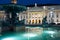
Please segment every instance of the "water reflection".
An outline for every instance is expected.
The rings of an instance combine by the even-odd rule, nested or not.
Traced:
[[[39,26],[19,26],[19,27],[14,28],[14,32],[10,32],[10,31],[8,32],[7,31],[2,34],[2,40],[4,38],[10,37],[11,38],[11,37],[15,37],[16,40],[57,40],[58,39],[58,40],[60,39],[60,30],[58,31],[59,28],[57,28],[55,27],[55,28],[51,28],[50,26],[49,28],[44,28]],[[56,29],[55,29],[56,28]],[[5,39],[6,40],[6,39]]]

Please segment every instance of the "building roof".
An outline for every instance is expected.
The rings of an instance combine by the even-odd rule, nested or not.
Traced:
[[[29,11],[42,11],[43,9],[43,7],[29,7]]]
[[[58,6],[60,4],[37,4],[38,7],[43,6]],[[34,4],[30,5],[24,5],[27,7],[34,7],[35,5],[36,4],[32,5]]]
[[[57,6],[48,6],[48,10],[60,10],[60,5],[55,5]]]

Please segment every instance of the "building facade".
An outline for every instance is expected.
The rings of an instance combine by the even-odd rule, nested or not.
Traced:
[[[26,19],[25,24],[31,24],[35,25],[38,24],[42,24],[42,21],[45,16],[45,14],[44,16],[45,11],[43,11],[43,9],[39,7],[34,7],[30,8],[29,6],[29,9],[27,11],[27,17],[29,18]]]
[[[37,24],[42,24],[42,21],[44,17],[48,17],[45,19],[48,21],[46,21],[48,24],[53,23],[57,24],[60,23],[60,6],[45,6],[37,7],[35,4],[35,7],[27,7],[27,11],[26,11],[23,13],[21,13],[21,17],[18,18],[22,20],[25,19],[25,24],[27,24],[32,25],[30,24],[37,25],[35,24],[39,25]]]
[[[47,22],[48,24],[52,23],[59,24],[60,22],[60,6],[48,6],[47,9]]]
[[[19,21],[24,20],[26,20],[27,16],[27,15],[26,11],[23,12],[18,14],[19,20]]]
[[[31,24],[35,25],[39,25],[43,23],[42,22],[43,19],[46,15],[45,9],[44,8],[46,7],[41,6],[43,7],[37,7],[37,5],[36,3],[34,7],[27,7],[27,11],[23,12],[19,14],[19,20],[21,20],[25,19],[25,22],[24,23],[28,25],[33,25]]]
[[[60,6],[42,6],[38,7],[36,3],[34,7],[27,7],[27,10],[20,13],[17,13],[17,17],[19,17],[19,21],[24,20],[24,24],[30,25],[34,24],[32,25],[38,25],[42,24],[42,22],[43,18],[48,17],[46,19],[48,20],[46,21],[48,24],[52,23],[59,24],[60,22]],[[0,9],[0,21],[5,20],[6,20],[6,15],[7,15],[4,10],[2,12]],[[9,16],[10,16],[10,15],[9,14]]]

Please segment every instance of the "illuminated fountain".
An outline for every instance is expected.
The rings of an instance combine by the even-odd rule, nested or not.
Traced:
[[[6,16],[7,20],[6,18],[6,22],[9,22],[7,23],[9,28],[10,26],[12,28],[16,26],[18,24],[16,23],[17,17],[17,13],[19,13],[25,11],[26,11],[26,7],[21,5],[17,5],[17,0],[12,0],[11,3],[12,4],[2,5],[1,5],[3,9],[7,15]],[[9,23],[9,24],[8,25],[8,23]],[[11,30],[12,30],[12,29],[11,28]]]

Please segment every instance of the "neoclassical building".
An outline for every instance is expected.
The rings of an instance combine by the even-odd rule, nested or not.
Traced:
[[[24,24],[30,25],[34,24],[32,25],[38,25],[42,24],[42,22],[43,18],[48,17],[46,19],[48,20],[46,21],[48,24],[53,23],[57,24],[60,23],[60,6],[59,5],[55,6],[39,6],[39,8],[35,2],[35,6],[33,7],[27,7],[27,10],[20,13],[18,14],[17,12],[17,17],[19,17],[19,21],[24,20]],[[5,20],[6,20],[6,15],[7,15],[5,11],[4,10],[0,10],[0,21]],[[10,14],[9,16],[11,16]]]
[[[60,23],[60,6],[56,5],[58,6],[48,6],[47,9],[47,23],[50,24],[48,23],[53,23],[57,24]]]
[[[42,24],[42,22],[43,18],[47,17],[46,20],[46,21],[48,24],[53,23],[57,24],[60,23],[60,6],[59,5],[53,6],[55,5],[51,6],[42,6],[38,7],[36,3],[34,7],[27,7],[27,11],[25,11],[22,13],[19,14],[22,16],[19,16],[19,20],[21,20],[25,19],[25,22],[23,23],[27,24],[31,25],[31,24],[35,25]]]
[[[26,19],[25,24],[36,24],[34,25],[38,24],[42,24],[42,21],[45,15],[43,14],[45,13],[42,8],[38,7],[34,7],[32,8],[29,7],[28,11],[27,9],[27,17],[29,18]]]
[[[42,24],[42,21],[45,16],[46,16],[45,7],[45,6],[38,7],[36,3],[34,7],[27,7],[27,11],[25,11],[19,14],[19,20],[21,20],[25,19],[25,24],[32,25],[33,24],[34,25],[38,25]]]

